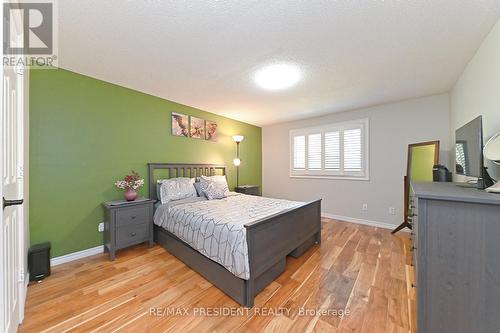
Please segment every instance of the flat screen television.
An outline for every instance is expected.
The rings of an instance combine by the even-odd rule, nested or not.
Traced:
[[[483,189],[492,185],[492,181],[484,165],[483,150],[483,137],[482,116],[480,116],[456,130],[455,159],[456,166],[455,169],[456,174],[477,178],[478,180],[477,184],[472,183],[479,188]]]
[[[455,147],[456,159],[455,157],[456,165],[456,169],[455,167],[456,174],[472,177],[481,178],[482,176],[483,162],[483,156],[482,152],[483,148],[482,116],[480,116],[455,131],[456,143]]]

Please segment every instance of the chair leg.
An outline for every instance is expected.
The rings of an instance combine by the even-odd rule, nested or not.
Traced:
[[[406,221],[402,223],[390,233],[393,234],[394,234],[399,231],[405,228],[406,227],[410,229],[412,229],[412,225],[408,222]]]

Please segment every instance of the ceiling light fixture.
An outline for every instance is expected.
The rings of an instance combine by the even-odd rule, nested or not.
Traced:
[[[260,69],[254,74],[254,80],[256,84],[260,87],[264,89],[271,90],[283,90],[289,88],[297,83],[301,78],[301,72],[298,66],[293,64],[287,63],[279,63],[277,64],[273,64]]]

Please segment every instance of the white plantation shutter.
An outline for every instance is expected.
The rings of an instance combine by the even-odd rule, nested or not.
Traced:
[[[293,157],[294,155],[293,168],[296,169],[305,169],[305,136],[296,136],[294,137],[293,148]]]
[[[310,134],[308,137],[308,170],[321,170],[322,164],[322,133],[317,133],[315,134]]]
[[[294,130],[290,131],[291,157],[291,166],[290,177],[316,177],[337,178],[368,179],[368,118],[344,123],[330,124],[319,127]]]
[[[325,159],[325,164],[324,166],[326,170],[340,170],[341,166],[341,160],[340,155],[341,157],[340,146],[340,131],[334,132],[328,132],[324,134],[325,147],[325,151],[324,155]]]
[[[465,147],[464,143],[456,143],[456,164],[462,166],[463,170],[462,174],[468,174],[467,165],[467,161],[465,155]]]
[[[344,130],[344,171],[361,171],[362,163],[362,159],[361,128],[354,129]]]

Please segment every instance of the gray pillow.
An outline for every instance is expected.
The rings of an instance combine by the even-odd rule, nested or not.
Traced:
[[[201,188],[201,186],[200,182],[195,182],[194,185],[195,188],[198,196],[201,197],[206,197]]]

